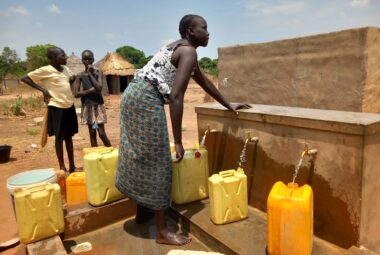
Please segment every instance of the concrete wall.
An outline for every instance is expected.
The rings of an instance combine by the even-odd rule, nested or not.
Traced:
[[[378,202],[380,171],[380,158],[376,155],[380,150],[380,115],[374,114],[333,111],[261,105],[253,105],[252,109],[241,112],[238,117],[217,104],[207,104],[196,108],[200,138],[207,128],[216,129],[217,133],[209,135],[206,139],[206,146],[209,152],[210,173],[230,169],[236,169],[238,160],[245,141],[249,135],[258,137],[260,141],[256,144],[249,144],[246,153],[247,162],[243,165],[249,181],[249,204],[266,212],[266,203],[269,192],[275,182],[280,180],[286,183],[291,181],[294,173],[294,169],[300,158],[305,143],[309,143],[309,148],[314,148],[318,150],[316,157],[305,157],[296,182],[302,185],[306,183],[312,186],[314,193],[314,230],[316,235],[324,239],[346,248],[352,245],[358,246],[363,245],[372,250],[380,252],[380,236],[378,232],[380,225],[380,206]]]
[[[363,97],[363,112],[380,112],[380,34],[379,29],[369,28],[367,35],[366,47],[367,63],[367,73],[365,82]]]
[[[360,28],[331,33],[279,41],[222,48],[218,49],[219,59],[219,80],[221,92],[230,100],[250,103],[301,107],[321,109],[327,109],[362,112],[380,112],[380,103],[378,99],[380,94],[380,73],[379,69],[380,55],[380,28]]]
[[[363,152],[365,156],[363,160],[362,185],[362,196],[361,221],[360,230],[361,228],[360,237],[360,243],[367,247],[380,254],[380,219],[380,208],[379,190],[380,172],[380,160],[379,153],[380,135],[377,133],[373,134],[369,131],[370,134],[365,137],[364,142],[364,150]]]

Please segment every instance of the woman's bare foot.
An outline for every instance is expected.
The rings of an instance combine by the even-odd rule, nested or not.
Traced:
[[[181,234],[177,234],[169,231],[170,230],[162,230],[161,232],[157,232],[156,241],[158,243],[162,244],[175,245],[179,245],[179,246],[187,244],[191,242],[191,237],[188,237]]]

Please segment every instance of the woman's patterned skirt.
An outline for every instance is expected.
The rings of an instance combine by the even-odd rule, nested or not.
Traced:
[[[116,176],[116,187],[124,194],[138,204],[156,210],[166,209],[169,205],[170,201],[172,173],[172,165],[166,118],[162,96],[155,87],[145,80],[138,80],[134,79],[128,86],[122,95],[120,107],[120,138],[119,159],[118,168]]]

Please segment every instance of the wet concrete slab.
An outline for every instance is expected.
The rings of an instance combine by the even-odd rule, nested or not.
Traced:
[[[252,207],[249,207],[249,215],[248,219],[224,225],[216,225],[211,222],[209,214],[209,200],[208,199],[184,205],[173,205],[171,213],[176,220],[181,223],[182,230],[191,232],[195,236],[212,250],[226,254],[254,255],[266,255],[267,232],[266,214]],[[339,247],[315,237],[314,239],[312,255],[346,255],[350,253],[347,250]]]
[[[162,255],[167,254],[170,250],[175,249],[203,251],[211,251],[208,247],[201,243],[198,239],[191,235],[193,238],[192,242],[183,246],[174,246],[161,244],[157,244],[155,241],[156,230],[154,221],[152,220],[144,224],[136,224],[132,218],[127,220],[123,220],[113,224],[79,236],[64,240],[63,243],[68,254],[74,254],[72,250],[75,245],[86,242],[90,242],[93,248],[89,251],[79,253],[82,255],[86,254],[97,255],[123,255],[127,254],[150,255]],[[169,219],[169,227],[177,232],[181,232],[179,227],[173,220]]]
[[[126,198],[104,205],[96,207],[92,206],[87,203],[78,204],[69,206],[65,211],[65,231],[64,235],[65,239],[68,238],[86,233],[119,221],[124,220],[136,214],[136,204],[132,201]]]
[[[50,254],[59,255],[67,255],[67,253],[63,247],[61,239],[58,235],[33,243],[27,245],[27,254],[30,255],[52,255]]]

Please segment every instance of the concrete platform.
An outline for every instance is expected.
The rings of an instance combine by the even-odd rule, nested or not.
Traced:
[[[108,254],[116,255],[131,254],[165,255],[171,250],[211,251],[220,252],[227,255],[231,254],[252,255],[266,254],[266,214],[249,206],[249,217],[245,220],[225,225],[216,225],[211,222],[209,216],[209,199],[180,206],[174,204],[169,211],[168,224],[173,231],[190,235],[193,239],[191,243],[184,246],[174,246],[158,244],[155,242],[156,228],[153,219],[144,224],[136,224],[133,220],[136,208],[134,203],[127,198],[104,206],[93,207],[85,203],[70,207],[65,216],[66,228],[65,235],[57,236],[27,245],[27,251],[28,255],[39,254],[76,254],[72,251],[79,244],[89,242],[92,246],[90,250],[80,252],[80,254]],[[352,247],[347,250],[336,246],[320,239],[315,237],[312,255],[374,255],[371,251]],[[64,238],[63,243],[60,238]]]
[[[192,242],[183,246],[175,246],[159,244],[155,242],[156,229],[154,219],[144,224],[135,224],[132,218],[128,220],[123,220],[103,228],[69,239],[63,241],[64,246],[68,254],[72,254],[72,247],[83,242],[90,242],[93,248],[89,251],[79,253],[82,255],[88,254],[95,255],[123,255],[128,254],[145,255],[164,255],[173,249],[204,251],[211,251],[208,247],[202,244],[198,239],[193,236]],[[169,219],[169,227],[180,232],[179,227],[173,220]]]
[[[249,206],[249,215],[248,219],[224,225],[216,225],[211,222],[209,215],[209,199],[199,201],[184,205],[173,205],[171,211],[172,215],[181,225],[182,230],[187,231],[191,233],[212,250],[226,254],[254,255],[266,255],[266,250],[267,234],[266,214]],[[339,247],[315,237],[314,239],[312,255],[347,255],[352,253],[350,251]]]
[[[65,214],[65,226],[64,239],[69,238],[83,234],[109,225],[119,221],[124,220],[136,214],[136,204],[130,200],[125,198],[109,204],[97,207],[92,206],[87,203],[84,203],[70,206],[66,209]]]

